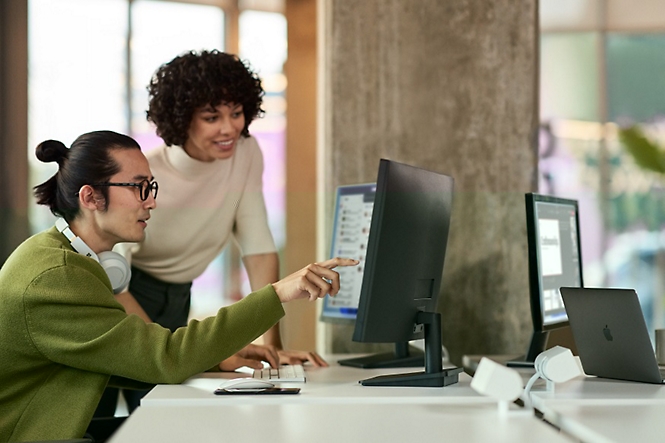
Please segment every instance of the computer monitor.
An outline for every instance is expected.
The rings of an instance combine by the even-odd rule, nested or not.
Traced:
[[[525,195],[527,231],[531,315],[533,324],[533,333],[526,355],[522,358],[508,362],[508,366],[532,366],[536,357],[547,348],[549,332],[569,325],[568,319],[560,292],[560,287],[583,287],[583,280],[578,205],[578,201],[551,196],[530,193]]]
[[[336,269],[340,275],[341,288],[335,297],[325,297],[320,320],[326,322],[355,324],[363,277],[376,189],[376,183],[361,184],[341,186],[337,187],[330,254],[331,258],[338,256],[359,259],[359,266]],[[424,353],[418,349],[401,342],[395,344],[395,351],[354,358],[337,360],[340,365],[369,369],[380,368],[424,366]]]
[[[437,303],[441,282],[448,236],[453,196],[453,179],[448,176],[381,158],[376,185],[376,191],[367,247],[367,253],[353,338],[357,342],[386,343],[405,343],[410,340],[425,339],[425,372],[384,376],[360,381],[365,386],[442,386],[457,382],[460,368],[442,369],[441,317],[437,310]]]

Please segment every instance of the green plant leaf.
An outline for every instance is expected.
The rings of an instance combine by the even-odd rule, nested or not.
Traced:
[[[648,140],[636,126],[619,130],[619,137],[624,146],[634,159],[637,165],[645,169],[656,172],[661,174],[665,174],[665,150]]]

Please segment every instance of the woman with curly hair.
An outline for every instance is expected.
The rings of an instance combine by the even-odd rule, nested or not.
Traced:
[[[128,291],[118,295],[118,299],[130,313],[137,313],[147,321],[153,321],[173,330],[188,323],[191,281],[203,273],[232,237],[239,246],[253,291],[279,279],[278,255],[268,224],[262,189],[263,158],[256,139],[249,135],[249,124],[263,113],[261,106],[264,93],[260,79],[237,56],[213,50],[185,53],[158,68],[149,85],[149,107],[146,118],[156,125],[157,133],[166,144],[147,153],[151,168],[160,185],[160,207],[154,212],[144,242],[126,249],[125,254],[132,265],[132,278]],[[264,343],[274,351],[282,364],[310,362],[317,366],[326,366],[326,362],[314,352],[284,350],[277,325],[264,335]],[[261,363],[239,359],[228,361],[228,370],[242,366],[261,367]]]

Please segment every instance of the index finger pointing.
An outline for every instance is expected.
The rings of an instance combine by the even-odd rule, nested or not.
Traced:
[[[325,267],[329,269],[332,269],[339,266],[354,266],[359,264],[359,260],[347,258],[336,257],[316,264],[320,266]]]

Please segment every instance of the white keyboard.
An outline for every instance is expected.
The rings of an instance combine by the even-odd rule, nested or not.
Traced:
[[[305,372],[303,366],[298,364],[294,365],[283,365],[278,368],[272,368],[268,367],[254,370],[253,374],[253,378],[268,380],[272,382],[306,382]]]

